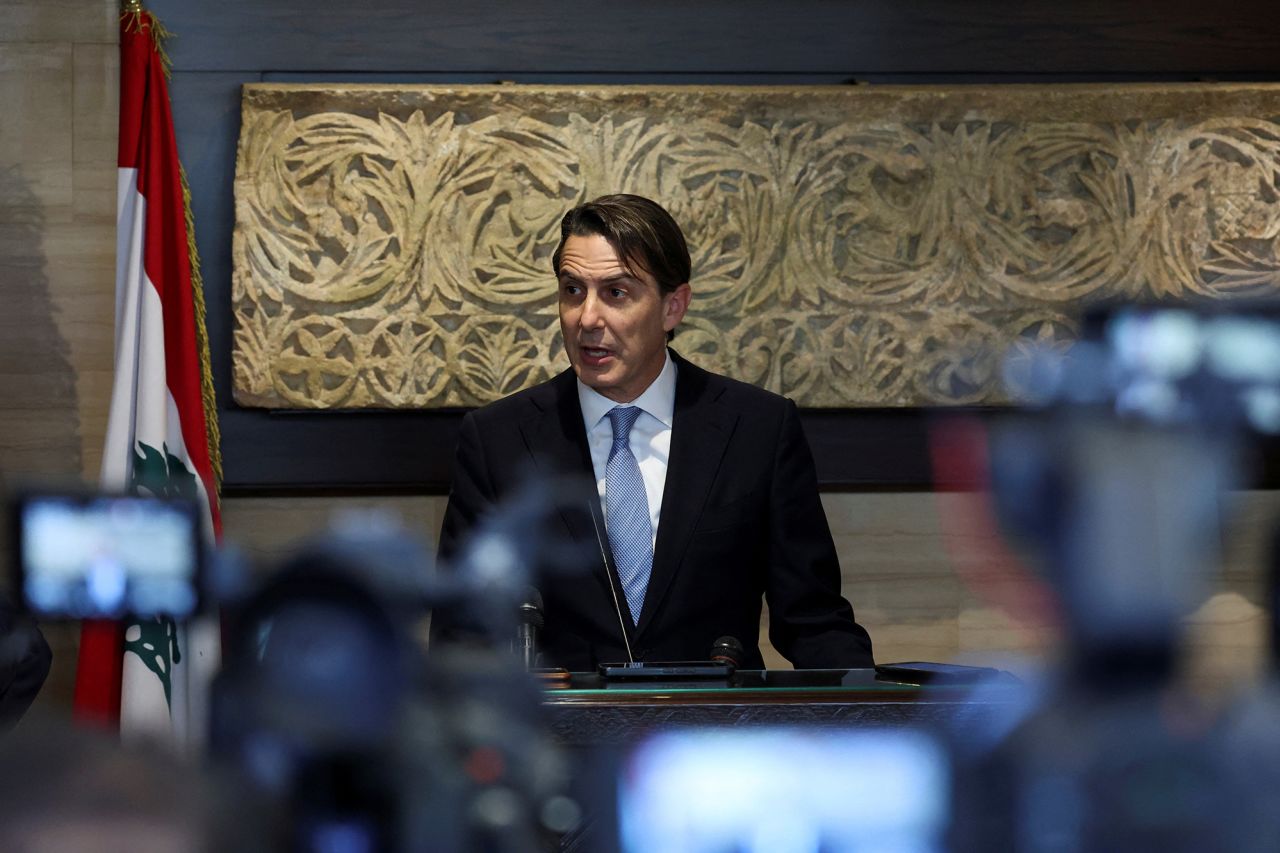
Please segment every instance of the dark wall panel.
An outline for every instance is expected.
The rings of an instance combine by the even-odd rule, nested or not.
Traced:
[[[439,0],[219,0],[152,0],[149,4],[184,41],[173,57],[182,70],[403,71],[483,72],[802,73],[892,74],[925,73],[1276,73],[1280,66],[1276,45],[1277,17],[1264,2],[1205,3],[1177,0],[691,0],[574,4],[545,0],[472,0],[462,3]]]
[[[174,64],[172,91],[180,150],[190,178],[204,274],[228,494],[444,491],[460,412],[276,413],[236,407],[230,391],[232,186],[242,83],[260,81],[478,83],[487,82],[743,84],[766,83],[917,82],[944,83],[1109,81],[1113,80],[1280,79],[1280,19],[1261,3],[1126,2],[1015,0],[867,0],[727,0],[568,5],[547,0],[476,0],[470,3],[379,0],[357,4],[332,0],[148,0],[148,5],[177,36],[167,45]],[[877,410],[853,412],[808,411],[803,414],[824,489],[928,489],[927,412]]]

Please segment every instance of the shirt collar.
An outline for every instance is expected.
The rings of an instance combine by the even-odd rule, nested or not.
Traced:
[[[621,404],[602,395],[578,379],[577,387],[581,411],[588,431],[592,429],[615,407],[621,405],[636,406],[657,419],[667,428],[671,428],[673,423],[677,370],[668,350],[665,355],[664,365],[658,376],[639,397],[629,403]]]

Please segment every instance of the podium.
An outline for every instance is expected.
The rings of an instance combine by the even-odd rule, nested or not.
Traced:
[[[722,681],[606,681],[596,674],[574,673],[565,686],[546,688],[543,703],[555,740],[568,747],[618,746],[633,743],[657,731],[695,727],[789,726],[831,729],[864,727],[945,726],[960,733],[1021,702],[1025,688],[1011,676],[983,681],[979,685],[909,684],[887,680],[873,669],[741,671]]]

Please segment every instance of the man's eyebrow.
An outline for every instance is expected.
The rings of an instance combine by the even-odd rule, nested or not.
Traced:
[[[624,271],[620,271],[598,280],[602,283],[628,282],[635,283],[641,282],[634,274]],[[557,277],[559,281],[569,281],[577,283],[582,283],[583,279],[572,272],[568,271],[561,271]]]
[[[613,274],[600,280],[603,282],[609,283],[621,281],[638,282],[639,280],[637,277],[630,273],[625,271],[620,271],[620,272]]]

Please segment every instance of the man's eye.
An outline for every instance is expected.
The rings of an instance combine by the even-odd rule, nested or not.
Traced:
[[[626,291],[621,288],[610,288],[610,295],[614,298],[621,298],[626,295]]]
[[[562,293],[567,296],[573,296],[578,294],[580,290],[579,286],[568,284],[562,286]]]

